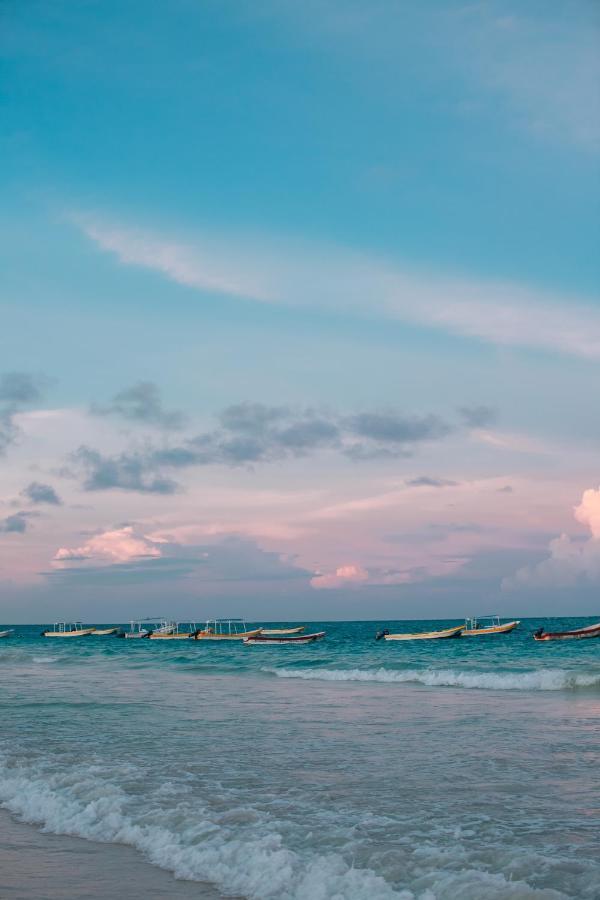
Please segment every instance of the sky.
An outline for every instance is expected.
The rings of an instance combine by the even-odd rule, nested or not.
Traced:
[[[5,0],[0,7],[2,68],[0,140],[0,622],[121,621],[158,612],[178,619],[242,615],[251,620],[453,618],[492,612],[508,615],[597,615],[600,578],[600,297],[600,8],[595,2],[359,0]]]

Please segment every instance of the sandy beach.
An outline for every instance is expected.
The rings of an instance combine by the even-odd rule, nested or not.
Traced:
[[[167,897],[176,900],[217,900],[222,896],[211,886],[195,882],[176,880],[170,873],[149,864],[134,849],[121,845],[97,843],[74,837],[43,833],[34,826],[17,821],[4,810],[0,810],[0,897],[4,900],[100,900],[111,900],[125,893],[129,900],[162,900]]]

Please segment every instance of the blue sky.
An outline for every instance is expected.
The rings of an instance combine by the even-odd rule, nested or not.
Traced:
[[[250,616],[382,616],[462,614],[461,597],[492,597],[509,612],[539,611],[552,584],[551,608],[593,611],[596,578],[594,514],[599,426],[593,412],[599,385],[599,12],[592,2],[306,2],[45,2],[3,6],[2,189],[0,225],[3,280],[0,383],[0,573],[7,619],[73,614],[113,618],[136,614],[148,590],[163,591],[167,579],[175,615],[232,606]],[[61,503],[33,502],[31,483],[51,486]],[[551,543],[566,533],[570,545]]]

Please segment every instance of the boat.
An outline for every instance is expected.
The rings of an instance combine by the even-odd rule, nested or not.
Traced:
[[[376,633],[376,641],[382,639],[393,641],[401,641],[422,640],[437,639],[456,638],[460,637],[465,625],[460,625],[445,629],[427,632],[405,633],[400,633],[390,634],[386,628]]]
[[[0,638],[6,638],[10,636],[10,635],[14,633],[14,629],[9,629],[1,631],[0,632]]]
[[[600,638],[600,622],[595,624],[581,628],[560,632],[545,632],[542,626],[533,633],[534,640],[539,641],[562,640],[575,639]]]
[[[52,629],[45,629],[41,634],[46,637],[71,638],[88,636],[94,632],[94,627],[85,627],[80,623],[74,623],[58,622],[53,624]]]
[[[159,639],[168,640],[193,639],[198,630],[195,623],[191,622],[189,623],[171,623],[172,627],[166,629],[160,628],[152,632],[149,639],[154,640]]]
[[[116,634],[119,630],[118,626],[113,627],[105,628],[94,628],[91,634],[98,636],[111,635]]]
[[[161,619],[157,627],[153,628],[150,636],[153,638],[157,638],[171,637],[175,631],[176,627],[177,627],[175,622],[171,622],[165,619]]]
[[[130,631],[124,633],[123,637],[127,639],[140,639],[149,638],[153,630],[144,626],[149,623],[150,620],[132,620],[130,623]]]
[[[247,645],[270,645],[293,644],[303,644],[312,643],[325,637],[325,631],[316,633],[308,634],[280,634],[276,635],[268,634],[258,634],[252,637],[245,637],[242,642]]]
[[[473,617],[466,619],[462,632],[462,637],[475,637],[507,633],[513,630],[520,624],[520,620],[513,620],[502,624],[498,615],[489,615],[487,616]]]
[[[296,627],[291,628],[271,629],[262,629],[262,634],[267,636],[288,635],[294,635],[302,633],[305,629],[304,625]]]
[[[262,633],[262,628],[252,629],[248,629],[245,620],[240,618],[233,618],[229,619],[211,619],[207,620],[205,628],[197,630],[194,638],[198,640],[230,641],[235,640],[242,641],[246,638],[254,637]]]

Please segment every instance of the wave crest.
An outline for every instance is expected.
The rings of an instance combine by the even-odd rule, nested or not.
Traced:
[[[550,668],[519,672],[478,672],[447,669],[393,670],[382,667],[374,670],[356,668],[347,670],[318,668],[302,669],[265,667],[263,671],[270,672],[281,678],[294,678],[310,680],[371,682],[384,683],[413,683],[431,686],[495,690],[529,690],[550,691],[567,690],[600,686],[600,672],[577,672],[556,668]]]

